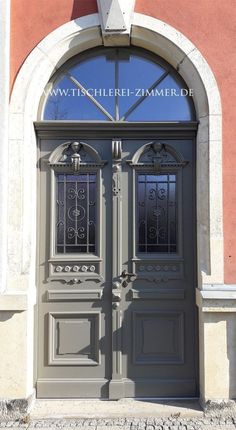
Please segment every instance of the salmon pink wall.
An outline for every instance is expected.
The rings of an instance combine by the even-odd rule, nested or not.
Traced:
[[[223,158],[224,214],[225,262],[225,283],[236,283],[236,166],[236,84],[235,80],[236,72],[236,48],[235,44],[236,24],[236,15],[235,0],[200,0],[196,1],[182,0],[136,0],[136,11],[162,20],[180,31],[196,45],[208,62],[214,73],[221,92],[223,111]],[[12,86],[20,67],[31,50],[48,34],[61,25],[75,18],[88,14],[97,12],[96,0],[41,0],[11,0],[12,7],[11,16],[12,21],[11,40],[11,84]]]
[[[97,4],[96,0],[15,0],[11,0],[11,84],[12,84],[24,60],[37,44],[48,34],[61,25],[76,18],[89,14],[97,12]]]

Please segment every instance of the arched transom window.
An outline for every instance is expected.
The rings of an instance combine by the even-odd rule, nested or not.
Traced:
[[[141,121],[178,122],[195,120],[191,91],[173,68],[161,59],[141,49],[125,48],[103,48],[90,51],[75,57],[64,65],[53,77],[45,89],[40,118],[46,120],[111,121],[128,122]]]

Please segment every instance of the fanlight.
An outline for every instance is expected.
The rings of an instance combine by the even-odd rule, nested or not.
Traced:
[[[170,122],[195,120],[193,103],[186,85],[174,69],[162,60],[155,57],[143,50],[122,48],[105,48],[101,50],[92,50],[75,58],[67,63],[53,78],[45,90],[46,97],[44,100],[42,118],[46,120],[65,120],[128,121],[161,121]]]

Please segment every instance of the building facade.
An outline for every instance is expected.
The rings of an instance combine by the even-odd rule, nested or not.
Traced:
[[[1,127],[0,214],[0,287],[1,337],[0,385],[2,405],[17,399],[22,407],[33,398],[100,398],[117,399],[125,397],[199,397],[202,404],[227,402],[236,397],[236,345],[235,340],[236,318],[236,254],[234,205],[235,201],[234,144],[235,82],[236,56],[234,47],[235,31],[233,1],[219,2],[199,1],[197,5],[187,1],[99,0],[60,0],[55,11],[55,2],[51,1],[1,0],[1,47],[3,62],[0,74],[2,101],[0,108]]]

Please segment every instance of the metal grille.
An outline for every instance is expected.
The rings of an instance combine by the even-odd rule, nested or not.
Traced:
[[[86,173],[84,174],[56,174],[56,181],[57,185],[56,196],[56,249],[57,253],[91,253],[95,252],[96,244],[96,174]]]
[[[137,218],[138,224],[138,252],[149,253],[149,252],[166,253],[172,253],[177,252],[177,232],[176,187],[176,174],[161,174],[157,175],[151,174],[138,174],[137,198],[138,200],[138,214]]]

